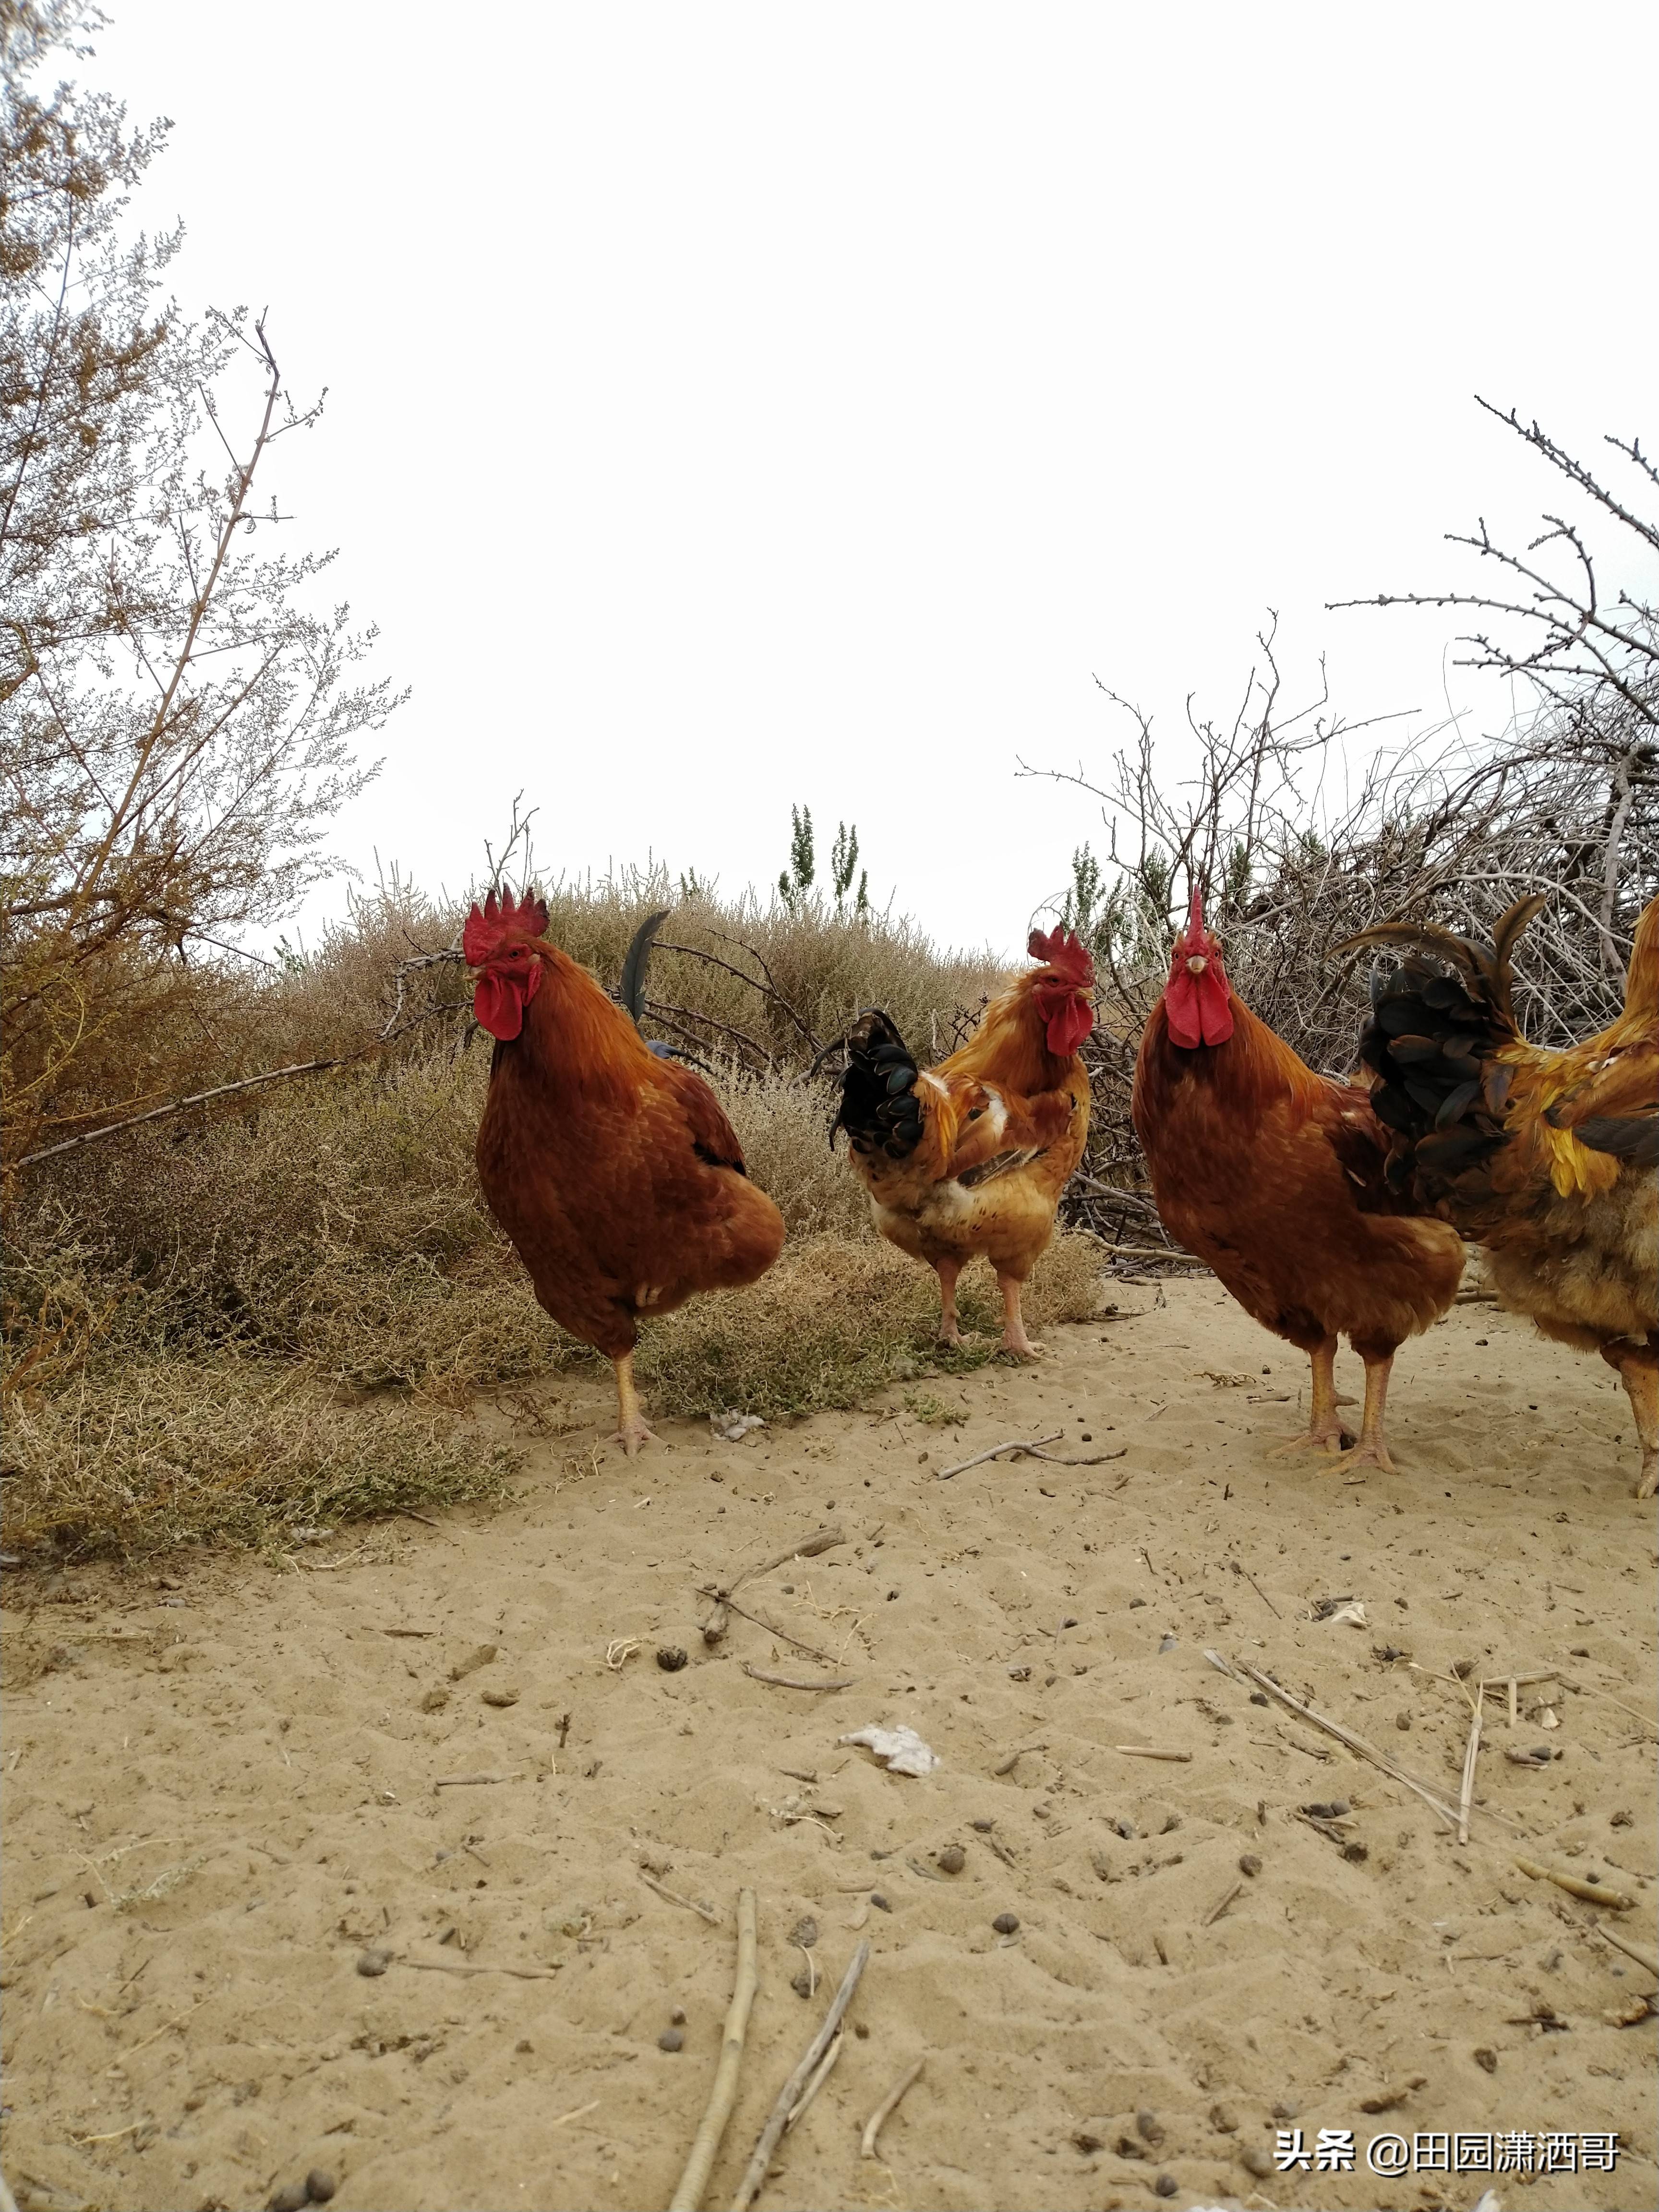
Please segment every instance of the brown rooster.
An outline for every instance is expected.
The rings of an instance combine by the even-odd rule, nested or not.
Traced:
[[[1543,1334],[1599,1353],[1623,1376],[1642,1450],[1638,1498],[1659,1489],[1659,897],[1649,903],[1637,927],[1622,1014],[1601,1033],[1565,1051],[1530,1045],[1520,1033],[1511,1002],[1510,960],[1515,943],[1547,900],[1535,895],[1516,902],[1499,921],[1490,948],[1415,921],[1379,925],[1336,949],[1411,944],[1441,956],[1449,974],[1414,954],[1390,975],[1372,979],[1373,1019],[1361,1038],[1360,1054],[1373,1072],[1372,1107],[1391,1133],[1390,1180],[1487,1249],[1492,1283],[1504,1307],[1531,1316]]]
[[[617,1374],[620,1441],[629,1457],[650,1437],[631,1372],[639,1317],[670,1312],[698,1292],[752,1284],[777,1260],[785,1236],[778,1208],[747,1179],[739,1144],[714,1094],[693,1070],[651,1051],[628,1016],[582,968],[546,939],[547,907],[538,898],[498,900],[493,890],[482,908],[474,903],[463,935],[465,958],[477,972],[473,1008],[480,1024],[495,1038],[489,1093],[476,1149],[480,1182],[489,1207],[528,1269],[539,1304],[558,1324],[611,1359]]]
[[[1344,1434],[1334,1377],[1338,1336],[1345,1334],[1365,1364],[1365,1404],[1358,1445],[1332,1464],[1391,1467],[1382,1429],[1392,1359],[1401,1342],[1428,1328],[1451,1305],[1463,1267],[1457,1234],[1389,1187],[1384,1172],[1387,1140],[1364,1089],[1316,1073],[1231,990],[1218,941],[1204,926],[1200,896],[1194,891],[1187,931],[1176,942],[1168,984],[1144,1031],[1134,1080],[1133,1113],[1162,1219],[1173,1236],[1208,1264],[1231,1295],[1261,1324],[1308,1353],[1313,1368],[1310,1429],[1281,1449],[1340,1452]]]
[[[955,1287],[963,1267],[977,1255],[988,1255],[996,1273],[1006,1312],[1003,1349],[1022,1360],[1041,1356],[1025,1332],[1021,1309],[1022,1286],[1053,1235],[1059,1195],[1080,1160],[1087,1134],[1090,1091],[1079,1049],[1092,1026],[1093,962],[1077,938],[1062,928],[1030,937],[1029,953],[1042,963],[994,999],[969,1042],[932,1069],[921,1070],[888,1016],[872,1009],[848,1033],[842,1104],[833,1129],[848,1129],[855,1170],[870,1194],[876,1226],[889,1241],[934,1268],[941,1286],[940,1340],[960,1342]]]

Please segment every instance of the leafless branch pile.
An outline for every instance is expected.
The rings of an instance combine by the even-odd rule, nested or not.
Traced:
[[[1068,1198],[1072,1217],[1115,1242],[1133,1243],[1156,1226],[1135,1187],[1143,1176],[1128,1110],[1134,1050],[1167,975],[1169,947],[1194,884],[1226,941],[1230,978],[1243,998],[1313,1066],[1337,1073],[1351,1067],[1367,978],[1353,960],[1333,963],[1330,947],[1377,920],[1420,916],[1479,938],[1514,900],[1541,890],[1550,901],[1516,953],[1516,1008],[1538,1042],[1563,1045],[1607,1025],[1622,1003],[1626,956],[1637,915],[1659,888],[1659,588],[1602,593],[1583,526],[1549,515],[1545,532],[1522,555],[1509,555],[1485,531],[1456,539],[1514,580],[1512,596],[1448,593],[1429,599],[1367,602],[1468,606],[1510,622],[1516,641],[1494,627],[1469,640],[1468,664],[1507,672],[1529,686],[1530,710],[1496,738],[1468,738],[1448,724],[1372,753],[1356,790],[1345,781],[1350,727],[1331,716],[1324,693],[1303,708],[1285,708],[1271,630],[1231,725],[1190,718],[1182,745],[1161,748],[1147,716],[1127,706],[1133,733],[1102,773],[1024,769],[1074,784],[1102,802],[1107,861],[1080,851],[1066,914],[1091,942],[1103,980],[1103,1024],[1088,1049],[1096,1097],[1091,1152]],[[1503,418],[1597,511],[1627,531],[1620,556],[1647,574],[1659,532],[1541,431]],[[1637,441],[1607,442],[1650,483],[1659,479]],[[1569,561],[1559,576],[1545,564],[1565,550]]]

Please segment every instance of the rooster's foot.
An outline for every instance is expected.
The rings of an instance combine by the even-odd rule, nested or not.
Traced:
[[[618,1429],[613,1439],[621,1444],[627,1458],[635,1457],[645,1442],[655,1440],[656,1433],[641,1416],[636,1416]]]
[[[1659,1454],[1644,1452],[1642,1471],[1633,1494],[1638,1499],[1644,1499],[1653,1497],[1659,1489]]]
[[[1348,1472],[1362,1468],[1375,1468],[1384,1473],[1394,1474],[1398,1471],[1382,1440],[1362,1441],[1344,1451],[1331,1462],[1331,1469]]]
[[[1017,1333],[1005,1333],[998,1353],[1018,1363],[1034,1362],[1048,1356],[1048,1347],[1032,1342],[1021,1329]]]
[[[1284,1457],[1300,1451],[1312,1450],[1335,1455],[1352,1447],[1354,1439],[1337,1423],[1314,1428],[1288,1439],[1272,1449],[1267,1456]]]
[[[941,1322],[937,1334],[937,1342],[943,1346],[954,1347],[961,1346],[964,1340],[959,1326],[954,1319],[947,1322]]]

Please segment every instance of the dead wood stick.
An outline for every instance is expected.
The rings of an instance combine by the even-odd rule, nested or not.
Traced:
[[[1477,1758],[1480,1742],[1484,1698],[1479,1694],[1474,1700],[1461,1781],[1457,1826],[1457,1840],[1465,1845],[1468,1841],[1469,1821]]]
[[[767,1560],[756,1563],[735,1574],[728,1582],[703,1589],[701,1594],[714,1597],[714,1611],[702,1631],[706,1643],[712,1644],[725,1634],[727,1625],[725,1617],[732,1595],[746,1583],[770,1572],[797,1558],[811,1558],[847,1541],[844,1531],[836,1527],[821,1528]]]
[[[731,2204],[730,2212],[745,2212],[763,2185],[773,2154],[788,2118],[840,2027],[869,1958],[871,1947],[867,1939],[859,1945],[821,2027],[774,2105]]]
[[[1529,1679],[1545,1680],[1556,1679],[1565,1687],[1577,1694],[1587,1694],[1599,1697],[1612,1704],[1632,1717],[1640,1720],[1650,1735],[1659,1738],[1659,1728],[1651,1718],[1595,1686],[1583,1684],[1559,1672],[1553,1670],[1535,1678],[1519,1678],[1523,1680]]]
[[[785,2121],[784,2132],[788,2132],[803,2115],[839,2059],[845,2037],[838,2032],[831,2041],[823,2058],[805,2087]],[[805,1954],[811,1966],[811,1952]]]
[[[1455,1828],[1458,1819],[1455,1810],[1443,1798],[1420,1783],[1357,1735],[1292,1696],[1267,1674],[1243,1662],[1234,1665],[1217,1652],[1206,1650],[1205,1657],[1222,1673],[1233,1674],[1235,1679],[1248,1678],[1291,1711],[1334,1738],[1417,1794]]]
[[[1128,1446],[1113,1451],[1097,1455],[1065,1457],[1042,1449],[1028,1447],[1025,1455],[1045,1462],[1066,1467],[1090,1467],[1106,1463],[1127,1455]]]
[[[1207,1927],[1217,1922],[1227,1911],[1242,1891],[1243,1885],[1237,1882],[1225,1893],[1205,1917],[1202,1925]]]
[[[745,1887],[739,1892],[738,1904],[738,1957],[734,1989],[724,2026],[721,2052],[708,2105],[670,2207],[670,2212],[698,2212],[712,2167],[735,2102],[750,2012],[756,1988],[757,1936],[755,1893]]]
[[[926,2060],[925,2055],[915,2061],[877,2107],[863,2128],[860,2142],[860,2158],[869,2159],[875,2155],[877,2138],[884,2124],[924,2069]]]
[[[1064,1433],[1060,1431],[1028,1440],[1012,1440],[983,1450],[962,1462],[939,1471],[935,1479],[940,1480],[948,1480],[963,1472],[1006,1453],[1036,1452],[1038,1448],[1058,1440]]]
[[[1659,1956],[1631,1942],[1612,1927],[1601,1923],[1593,1923],[1585,1930],[1616,1948],[1635,1961],[1650,1974],[1659,1977]]]
[[[853,1686],[857,1678],[850,1677],[808,1678],[756,1667],[749,1662],[743,1662],[741,1671],[756,1680],[794,1689],[807,1691],[836,1691]]]
[[[1521,1674],[1512,1678],[1506,1676],[1488,1678],[1480,1681],[1479,1686],[1482,1691],[1506,1686],[1511,1678],[1519,1687],[1547,1681],[1561,1680],[1565,1686],[1571,1686],[1556,1668],[1547,1668],[1540,1671]],[[1453,1686],[1461,1687],[1468,1694],[1468,1683],[1467,1678],[1428,1668],[1415,1661],[1407,1661],[1407,1670]]]
[[[830,1655],[780,1628],[775,1623],[737,1603],[729,1592],[722,1592],[712,1586],[700,1586],[699,1594],[714,1599],[717,1614],[703,1630],[705,1642],[715,1642],[725,1633],[724,1626],[714,1629],[714,1620],[722,1610],[729,1609],[824,1665],[834,1664]]]
[[[796,1559],[814,1557],[848,1541],[844,1531],[839,1527],[833,1526],[821,1528],[783,1550],[767,1561],[754,1565],[744,1570],[726,1586],[727,1595],[734,1591],[747,1582],[770,1572]]]
[[[1516,1728],[1518,1721],[1518,1678],[1511,1675],[1507,1681],[1508,1711],[1508,1726],[1512,1731]]]
[[[460,1975],[504,1974],[520,1978],[556,1978],[560,1970],[553,1967],[532,1967],[459,1961],[421,1960],[411,1958],[397,1959],[393,1963],[420,1971],[435,1971]]]
[[[1534,1879],[1546,1880],[1583,1900],[1618,1911],[1632,1910],[1637,1900],[1626,1893],[1585,1880],[1544,1864],[1517,1856],[1514,1862],[1520,1870]]]
[[[642,1881],[666,1901],[692,1911],[711,1926],[719,1927],[721,1923],[720,1916],[704,1905],[673,1892],[641,1867],[636,1869]]]
[[[1045,1750],[1047,1747],[1046,1742],[1038,1742],[1025,1747],[1022,1747],[1006,1756],[1004,1759],[993,1769],[994,1777],[1000,1778],[1012,1771],[1020,1758],[1025,1755]]]
[[[522,1780],[523,1772],[502,1773],[479,1771],[434,1779],[434,1791],[450,1787],[505,1784]]]
[[[1115,1753],[1124,1755],[1139,1756],[1170,1762],[1190,1763],[1194,1755],[1190,1751],[1155,1747],[1116,1745],[1111,1747]]]
[[[1261,1588],[1254,1576],[1237,1561],[1230,1562],[1233,1572],[1247,1580],[1276,1618],[1282,1620],[1283,1615]]]

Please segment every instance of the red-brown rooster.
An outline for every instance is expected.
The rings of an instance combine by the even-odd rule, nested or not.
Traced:
[[[489,1207],[528,1269],[539,1304],[558,1324],[611,1358],[617,1374],[620,1442],[630,1457],[649,1437],[631,1371],[640,1316],[665,1315],[700,1291],[750,1285],[777,1260],[785,1227],[776,1206],[746,1178],[740,1146],[714,1092],[690,1067],[652,1053],[628,1016],[584,969],[546,939],[547,908],[537,898],[498,900],[493,890],[482,908],[473,904],[463,937],[465,957],[477,972],[473,1009],[481,1025],[495,1038],[489,1093],[476,1150],[480,1181]]]
[[[1359,1442],[1340,1462],[1391,1468],[1382,1429],[1392,1358],[1401,1341],[1429,1327],[1451,1305],[1462,1270],[1458,1234],[1390,1188],[1384,1173],[1388,1142],[1364,1089],[1316,1074],[1234,994],[1224,974],[1220,942],[1204,927],[1200,896],[1194,891],[1187,931],[1176,943],[1169,981],[1142,1036],[1132,1109],[1162,1218],[1172,1235],[1203,1260],[1252,1317],[1310,1356],[1313,1404],[1308,1432],[1281,1449],[1340,1452],[1343,1436],[1334,1378],[1337,1336],[1345,1334],[1365,1364],[1365,1398]]]
[[[1024,1329],[1020,1302],[1024,1282],[1053,1236],[1058,1198],[1081,1158],[1087,1134],[1090,1090],[1079,1050],[1092,1025],[1093,962],[1076,937],[1063,927],[1030,938],[1029,953],[1041,963],[991,1001],[978,1030],[964,1047],[930,1070],[921,1070],[890,1019],[878,1010],[865,1013],[849,1031],[842,1102],[835,1127],[848,1129],[856,1171],[871,1195],[876,1227],[885,1238],[935,1268],[942,1287],[941,1341],[960,1342],[955,1289],[962,1267],[981,1254],[991,1259],[1005,1302],[1004,1351],[1022,1360],[1040,1355]]]

